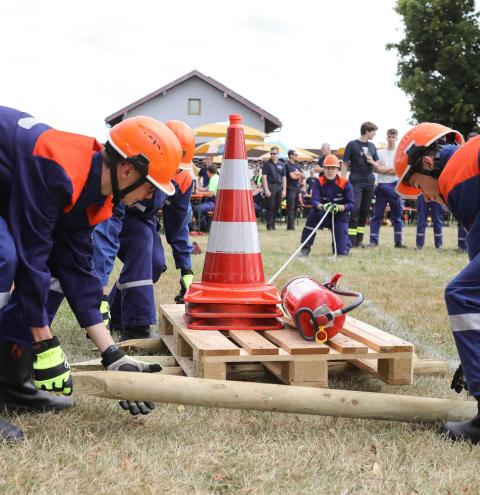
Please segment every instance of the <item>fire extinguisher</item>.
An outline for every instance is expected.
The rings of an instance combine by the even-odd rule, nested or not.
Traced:
[[[363,293],[341,290],[336,287],[337,282],[342,275],[337,272],[329,282],[322,284],[307,276],[296,277],[286,284],[281,294],[282,306],[286,314],[296,322],[296,326],[302,336],[305,340],[323,343],[337,334],[343,327],[347,313],[358,307],[364,300]],[[353,303],[345,307],[338,295],[357,297]]]

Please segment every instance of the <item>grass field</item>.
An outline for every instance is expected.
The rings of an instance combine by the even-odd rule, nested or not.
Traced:
[[[465,444],[452,444],[437,436],[435,427],[396,423],[230,410],[216,410],[160,404],[148,417],[134,418],[123,412],[115,402],[78,396],[75,409],[62,414],[28,415],[13,418],[26,432],[27,441],[17,446],[0,445],[0,492],[11,494],[171,493],[176,494],[236,493],[243,494],[277,493],[282,494],[476,494],[480,493],[479,449]],[[364,292],[366,299],[354,316],[414,343],[419,357],[445,359],[451,372],[458,362],[443,300],[443,289],[448,280],[467,263],[466,255],[456,253],[456,225],[444,229],[444,249],[434,250],[432,228],[427,229],[426,247],[421,251],[414,251],[414,228],[407,227],[404,241],[409,250],[394,249],[392,227],[381,228],[381,248],[356,250],[348,257],[330,260],[328,232],[320,233],[309,258],[296,258],[276,281],[279,288],[293,276],[308,274],[323,282],[336,272],[344,273],[340,286]],[[449,387],[451,373],[446,377],[416,377],[413,386],[390,387],[372,378],[357,375],[334,380],[330,387],[440,397],[456,397]],[[283,226],[268,234],[262,224],[259,228],[266,277],[271,276],[283,263],[298,244],[301,224],[295,232],[285,231]],[[63,305],[53,325],[71,362],[92,358],[91,345],[79,328],[67,305]],[[167,246],[169,271],[162,276],[157,288],[158,302],[171,302],[178,289],[178,276]],[[204,254],[194,258],[196,278],[200,278],[204,258]],[[205,250],[207,237],[195,238]]]

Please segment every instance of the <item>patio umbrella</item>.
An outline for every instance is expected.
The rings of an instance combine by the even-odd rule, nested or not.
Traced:
[[[199,155],[206,154],[222,154],[224,151],[225,137],[221,137],[199,144],[195,149],[195,154]],[[260,142],[255,140],[247,139],[245,141],[246,148],[247,150],[255,148],[259,146]]]
[[[219,137],[225,137],[226,135],[228,126],[230,125],[229,122],[219,122],[217,123],[207,124],[193,129],[195,135],[199,137],[210,137],[214,138]],[[265,133],[252,127],[246,125],[242,125],[244,131],[244,135],[246,139],[250,139],[255,140],[262,142],[266,136]]]

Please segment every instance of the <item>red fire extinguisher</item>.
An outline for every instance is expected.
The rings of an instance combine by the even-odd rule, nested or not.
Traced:
[[[303,338],[310,341],[324,342],[336,335],[342,328],[346,318],[346,314],[356,308],[363,302],[364,298],[361,293],[341,290],[336,287],[337,281],[342,275],[338,273],[328,282],[323,285],[309,277],[305,276],[296,277],[286,284],[281,294],[282,306],[286,314],[296,322],[296,326]],[[338,295],[357,297],[353,303],[345,307]]]

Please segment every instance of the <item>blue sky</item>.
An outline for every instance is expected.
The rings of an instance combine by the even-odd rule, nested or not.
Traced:
[[[92,135],[102,140],[105,136],[104,117],[194,69],[214,78],[278,117],[285,124],[280,137],[285,142],[304,147],[315,147],[326,141],[337,147],[358,136],[361,122],[371,120],[379,126],[378,141],[383,141],[386,128],[397,127],[401,133],[408,129],[409,105],[407,98],[396,86],[396,52],[385,50],[385,44],[401,39],[401,21],[393,10],[394,2],[389,0],[285,1],[258,1],[246,0],[225,2],[214,0],[173,2],[111,0],[72,2],[53,0],[11,0],[1,3],[0,58],[2,73],[0,80],[1,104],[19,108],[60,129]]]

